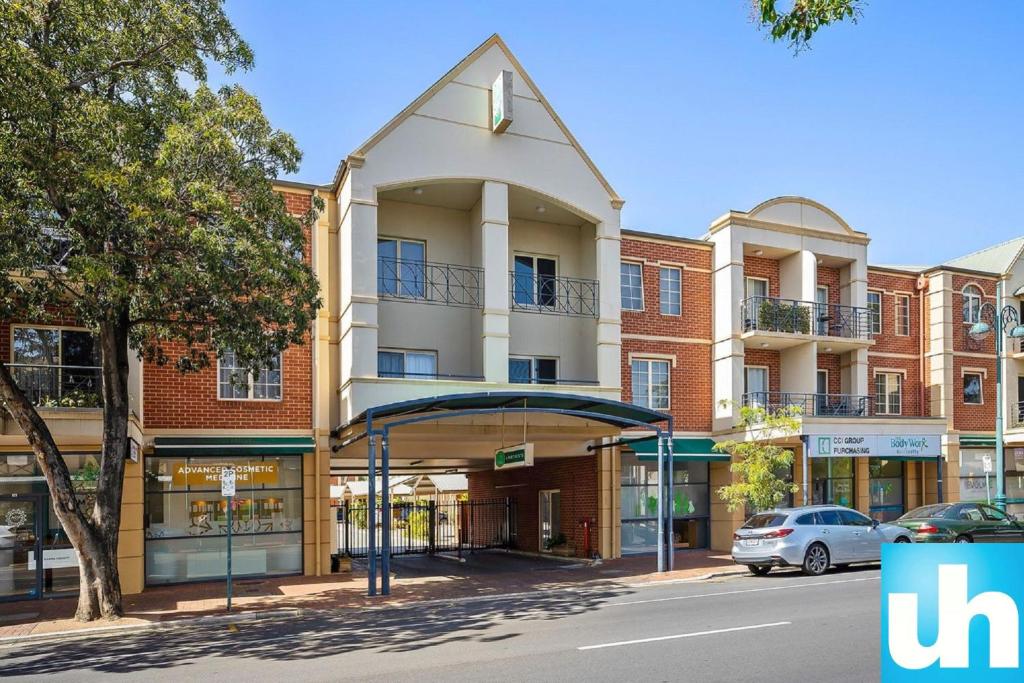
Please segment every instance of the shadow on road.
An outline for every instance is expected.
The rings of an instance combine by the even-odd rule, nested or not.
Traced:
[[[157,632],[100,637],[71,641],[30,644],[3,652],[0,668],[5,676],[36,676],[73,671],[92,671],[106,673],[135,673],[177,667],[208,657],[229,657],[273,661],[301,661],[367,650],[383,653],[408,652],[459,642],[492,642],[518,637],[518,633],[489,634],[499,621],[521,621],[525,631],[530,621],[559,619],[597,609],[609,600],[632,592],[612,583],[579,590],[537,591],[526,595],[444,605],[323,612],[282,621],[247,624],[240,621],[238,632],[233,632],[223,623]]]

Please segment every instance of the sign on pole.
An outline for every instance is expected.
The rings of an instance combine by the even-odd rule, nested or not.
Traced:
[[[232,599],[232,553],[233,497],[236,492],[236,470],[229,466],[223,468],[220,473],[221,489],[222,496],[226,497],[227,546],[226,565],[226,575],[227,593],[226,600],[227,611],[230,612]]]

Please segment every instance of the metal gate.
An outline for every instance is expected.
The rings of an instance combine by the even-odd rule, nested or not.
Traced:
[[[515,547],[517,525],[515,501],[509,498],[500,499],[440,502],[392,502],[391,537],[392,555],[423,553],[472,551],[482,549]],[[382,518],[379,504],[376,509],[374,524],[368,523],[368,506],[363,502],[346,502],[338,509],[338,552],[343,556],[358,558],[367,556],[370,534],[374,532],[377,549],[382,547]]]

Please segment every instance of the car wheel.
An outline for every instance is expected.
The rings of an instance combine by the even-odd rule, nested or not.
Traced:
[[[909,538],[905,536],[899,536],[893,541],[896,543],[909,543],[911,542]]]
[[[819,576],[825,573],[829,566],[829,556],[827,548],[822,543],[814,543],[807,549],[802,567],[803,572],[808,575],[815,576]]]
[[[973,543],[973,539],[967,535],[960,535],[955,538],[954,543]]]
[[[771,570],[771,566],[765,566],[751,565],[747,567],[753,575],[760,576],[766,576]]]

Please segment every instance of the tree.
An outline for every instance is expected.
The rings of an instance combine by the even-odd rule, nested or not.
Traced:
[[[789,0],[789,10],[780,12],[778,6],[784,3],[779,0],[754,0],[756,19],[762,28],[767,28],[773,41],[787,40],[796,53],[808,48],[810,40],[820,28],[846,20],[856,23],[862,14],[863,0]]]
[[[130,353],[157,364],[172,364],[183,372],[197,371],[230,348],[244,367],[256,371],[287,346],[303,342],[319,304],[317,279],[302,258],[306,224],[323,203],[316,199],[308,217],[293,218],[269,181],[283,172],[296,172],[301,156],[291,136],[270,127],[256,99],[236,85],[215,92],[206,85],[206,61],[217,63],[228,73],[252,66],[252,53],[225,16],[221,0],[24,0],[0,3],[0,245],[0,317],[43,322],[58,310],[94,332],[101,367],[102,447],[92,495],[80,497],[49,428],[0,358],[0,400],[26,435],[47,482],[54,509],[78,554],[81,577],[77,619],[113,618],[122,614],[117,552],[129,412],[128,378]]]
[[[786,480],[784,473],[789,471],[794,459],[793,451],[773,442],[795,435],[800,429],[799,417],[802,411],[795,406],[769,410],[763,407],[742,406],[740,413],[740,426],[751,431],[750,440],[728,440],[717,443],[714,447],[716,451],[730,454],[734,458],[730,468],[735,477],[733,483],[720,487],[717,492],[720,498],[726,502],[728,511],[749,507],[755,510],[766,510],[776,507],[788,495],[799,490],[793,482]]]

